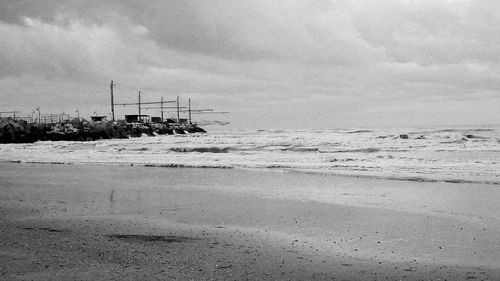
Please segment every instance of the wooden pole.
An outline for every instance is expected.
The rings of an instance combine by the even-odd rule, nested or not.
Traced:
[[[163,123],[164,119],[163,102],[164,98],[162,96],[161,99],[161,120]]]
[[[138,112],[139,116],[138,117],[138,121],[140,122],[142,121],[141,112],[141,93],[139,90],[138,99]]]
[[[114,99],[113,92],[114,84],[112,79],[111,82],[110,86],[111,100],[111,107],[112,117],[112,121],[116,120],[115,119],[114,110]]]
[[[189,117],[189,124],[193,123],[191,121],[191,105],[190,98],[188,99],[188,103]]]
[[[180,115],[179,100],[179,96],[177,96],[177,122],[179,126],[180,124]]]

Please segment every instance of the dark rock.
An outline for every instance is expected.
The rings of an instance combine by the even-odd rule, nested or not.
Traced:
[[[185,134],[185,131],[183,129],[179,128],[175,128],[174,130],[176,134]]]
[[[171,135],[175,132],[176,134],[195,133],[207,133],[204,129],[192,124],[185,124],[182,126],[166,122],[165,123],[133,124],[127,123],[123,120],[111,122],[88,122],[86,119],[74,118],[70,121],[54,124],[44,124],[30,123],[20,120],[14,120],[10,118],[0,118],[0,143],[23,143],[39,141],[89,141],[102,139],[119,138],[140,137],[144,134],[149,136],[153,136],[157,134],[163,135],[167,134]]]

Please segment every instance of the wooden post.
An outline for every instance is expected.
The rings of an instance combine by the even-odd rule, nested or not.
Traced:
[[[142,121],[141,112],[141,93],[139,90],[138,101],[138,112],[139,116],[138,117],[138,121],[140,122]]]
[[[163,110],[164,99],[165,98],[161,97],[161,120],[163,123],[164,119],[164,108]]]
[[[179,126],[180,124],[180,113],[179,100],[179,96],[177,96],[177,122]]]
[[[112,79],[111,82],[110,86],[111,100],[111,107],[112,117],[112,121],[116,120],[115,119],[114,110],[114,99],[113,92],[114,84]]]
[[[188,100],[188,105],[189,119],[189,124],[193,123],[191,121],[191,108],[190,97]]]

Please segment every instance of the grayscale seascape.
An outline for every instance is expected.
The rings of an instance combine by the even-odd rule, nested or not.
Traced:
[[[0,280],[450,280],[500,280],[500,39],[500,2],[456,0],[416,1],[338,1],[334,0],[262,1],[173,1],[140,0],[64,1],[0,0]]]

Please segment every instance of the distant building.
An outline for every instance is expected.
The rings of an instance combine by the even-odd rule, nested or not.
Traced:
[[[126,122],[130,123],[139,122],[149,122],[150,120],[150,116],[148,115],[125,115],[125,118]]]
[[[101,122],[106,121],[107,116],[91,116],[91,120],[95,122]]]

